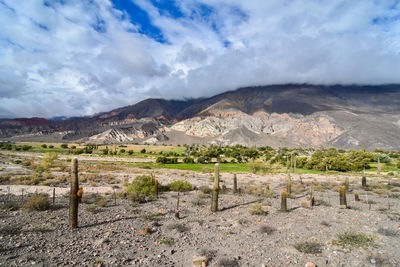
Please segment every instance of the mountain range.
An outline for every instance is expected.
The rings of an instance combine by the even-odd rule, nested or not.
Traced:
[[[148,99],[138,103],[93,116],[60,120],[48,120],[41,118],[0,120],[0,140],[17,141],[73,142],[96,143],[129,143],[133,142],[155,144],[205,144],[232,145],[239,144],[250,146],[269,145],[275,147],[323,147],[381,149],[400,150],[400,85],[393,84],[372,86],[350,85],[335,85],[329,86],[302,84],[285,84],[242,88],[206,98],[183,100]]]

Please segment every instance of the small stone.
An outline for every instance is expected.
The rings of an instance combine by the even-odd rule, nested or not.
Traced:
[[[18,243],[14,246],[16,247],[17,247],[17,248],[22,246],[22,243]]]
[[[311,262],[307,262],[305,265],[305,267],[316,267],[316,265],[315,264]]]
[[[170,251],[171,256],[172,255],[176,252],[172,249],[171,251]]]
[[[371,264],[376,264],[376,260],[374,259],[372,259],[370,260]]]

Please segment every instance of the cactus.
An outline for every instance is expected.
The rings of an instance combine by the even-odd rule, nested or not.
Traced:
[[[71,228],[77,228],[78,224],[78,194],[77,196],[79,186],[78,173],[78,161],[75,157],[72,161],[72,175],[71,180],[70,197],[69,224]]]
[[[158,199],[158,180],[156,179],[154,179],[154,189],[155,193],[154,191],[156,199]]]
[[[360,201],[358,192],[356,192],[354,193],[355,201]]]
[[[291,193],[291,181],[290,172],[288,172],[287,185],[287,194],[290,195]]]
[[[180,196],[178,191],[177,200],[177,201],[175,213],[175,218],[179,219],[180,218],[179,209],[179,204]]]
[[[346,187],[345,185],[341,185],[340,188],[339,193],[340,191],[340,208],[347,208],[346,191]]]
[[[286,189],[282,189],[281,196],[281,211],[286,212],[287,210],[287,194]]]
[[[286,171],[289,171],[290,167],[289,156],[288,154],[286,157],[287,160],[286,165]]]
[[[363,188],[367,187],[367,181],[366,176],[363,176],[362,179],[362,186]]]
[[[270,184],[266,184],[266,190],[269,191],[270,189]]]
[[[212,201],[211,210],[212,212],[216,212],[218,209],[218,202],[219,184],[219,165],[217,162],[215,165],[215,172],[214,185],[212,191]]]
[[[53,201],[52,202],[54,203],[52,203],[54,207],[55,203],[55,188],[53,188]]]
[[[310,203],[311,207],[315,206],[316,203],[316,199],[314,195],[311,199]]]
[[[345,179],[345,183],[346,191],[349,192],[349,179],[347,176]]]
[[[380,157],[378,155],[378,161],[377,170],[377,174],[380,175],[381,169]]]
[[[311,185],[310,188],[310,206],[312,209],[315,204],[315,199],[313,195],[313,189]]]
[[[236,194],[238,192],[237,187],[237,175],[235,172],[233,179],[233,193]]]

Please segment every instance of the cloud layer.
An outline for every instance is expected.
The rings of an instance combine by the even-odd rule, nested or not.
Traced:
[[[347,1],[274,0],[266,1],[219,0],[153,1],[138,0],[114,1],[105,0],[87,1],[26,1],[0,0],[0,117],[66,116],[87,115],[134,103],[147,97],[182,98],[208,96],[245,86],[285,83],[350,84],[354,83],[365,84],[400,83],[400,1],[381,0]]]

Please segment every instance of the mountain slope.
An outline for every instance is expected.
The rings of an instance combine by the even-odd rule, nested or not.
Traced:
[[[103,143],[122,142],[175,143],[193,143],[230,145],[234,144],[313,147],[330,146],[348,148],[372,148],[400,149],[400,85],[362,86],[325,86],[289,84],[242,88],[208,98],[187,100],[148,99],[133,105],[117,109],[91,117],[58,121],[43,125],[8,125],[5,120],[0,122],[0,138],[10,140],[74,141]]]

